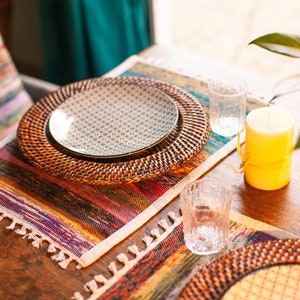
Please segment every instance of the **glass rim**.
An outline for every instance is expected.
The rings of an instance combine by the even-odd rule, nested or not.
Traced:
[[[223,76],[218,76],[214,78],[210,78],[208,81],[208,89],[211,94],[214,94],[225,97],[229,97],[242,95],[248,93],[247,84],[245,80],[241,77],[240,77],[233,75],[221,75]],[[221,87],[219,83],[224,83],[224,87],[228,85],[228,91],[232,85],[234,92],[228,94],[221,92],[222,85]]]

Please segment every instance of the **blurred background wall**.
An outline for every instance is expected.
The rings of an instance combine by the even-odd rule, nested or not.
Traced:
[[[41,40],[40,23],[38,13],[38,0],[0,0],[0,7],[1,11],[0,14],[1,26],[0,31],[8,49],[11,53],[12,57],[20,72],[40,78],[45,78],[44,69],[44,61]]]
[[[99,76],[110,70],[129,56],[140,52],[151,44],[151,38],[149,16],[149,0],[30,0],[0,0],[1,17],[1,32],[8,48],[19,71],[29,75],[47,80],[60,85],[79,80]]]
[[[300,34],[300,0],[258,0],[248,1],[234,0],[230,1],[218,0],[148,0],[149,10],[149,21],[150,43],[156,43],[176,46],[211,58],[217,61],[228,63],[268,77],[277,80],[295,73],[300,69],[299,60],[271,53],[257,47],[247,45],[251,40],[261,35],[273,32],[278,32]],[[8,45],[21,72],[44,78],[45,74],[44,56],[41,41],[41,29],[39,15],[38,0],[0,0],[0,30],[6,37],[9,30]],[[65,1],[67,0],[50,0],[55,2]],[[47,3],[49,0],[39,0]],[[112,0],[103,0],[109,3]],[[69,0],[75,2],[79,0]],[[90,0],[96,2],[99,0]]]

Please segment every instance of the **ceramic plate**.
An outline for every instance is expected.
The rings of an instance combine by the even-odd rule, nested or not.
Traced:
[[[111,85],[98,87],[80,92],[70,97],[56,108],[52,113],[49,119],[49,130],[54,140],[64,147],[78,154],[95,157],[120,157],[135,153],[153,146],[165,138],[172,130],[176,124],[178,119],[178,110],[176,105],[172,98],[156,89],[148,87],[120,84]]]

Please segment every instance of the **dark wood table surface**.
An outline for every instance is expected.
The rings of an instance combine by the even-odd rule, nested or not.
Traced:
[[[70,299],[75,291],[80,291],[84,297],[88,297],[89,293],[83,291],[83,285],[95,275],[100,274],[111,276],[107,267],[108,263],[115,260],[116,255],[134,243],[139,245],[142,237],[149,233],[158,220],[165,216],[166,211],[170,211],[174,206],[178,206],[178,199],[175,199],[158,215],[120,244],[111,250],[98,261],[86,269],[77,270],[75,263],[70,265],[66,270],[60,269],[47,252],[47,245],[43,245],[40,249],[36,249],[31,246],[27,239],[23,239],[14,232],[5,228],[11,223],[7,218],[0,222],[0,299],[31,299]],[[239,165],[240,159],[236,151],[220,162],[208,174],[220,179],[226,177],[231,184],[233,197],[232,210],[280,228],[300,236],[300,150],[294,150],[291,181],[286,187],[275,191],[263,191],[252,188],[244,182],[243,175],[234,173],[228,164]],[[159,46],[153,46],[140,54],[143,57],[148,57],[156,58],[170,65],[176,66],[178,64],[196,71],[201,67],[202,61],[199,57],[181,50]],[[284,105],[295,113],[297,119],[300,123],[300,96],[299,100],[285,101]]]

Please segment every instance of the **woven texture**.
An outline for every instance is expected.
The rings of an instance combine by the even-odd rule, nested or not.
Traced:
[[[0,36],[0,140],[6,136],[7,136],[15,131],[18,125],[20,120],[23,116],[25,112],[29,109],[33,103],[30,97],[24,88],[17,70],[12,59],[8,50],[3,42],[1,35]]]
[[[83,257],[89,256],[88,263],[93,263],[114,245],[124,239],[152,216],[145,214],[151,209],[157,214],[157,208],[162,207],[174,199],[187,178],[190,180],[196,176],[200,176],[230,152],[235,149],[235,141],[211,133],[205,145],[197,155],[180,166],[164,174],[149,179],[118,185],[93,185],[69,180],[50,175],[43,170],[32,165],[21,153],[15,142],[11,143],[0,150],[0,219],[9,218],[12,222],[8,229],[13,230],[25,238],[29,239],[34,247],[38,247],[43,243],[49,243],[48,251],[53,259],[59,262],[59,266],[66,267],[70,261],[75,260],[82,266]],[[165,81],[186,90],[200,101],[202,105],[207,107],[208,101],[204,86],[194,79],[141,63],[137,63],[128,67],[131,68],[121,75],[124,76],[138,76],[149,77]],[[36,141],[32,140],[38,151],[43,151]],[[162,204],[162,199],[169,201]],[[98,249],[101,251],[96,253],[94,249]],[[37,112],[43,115],[43,111]]]
[[[122,229],[128,224],[140,225],[135,219],[141,215],[141,219],[145,221],[144,211],[151,207],[157,207],[157,201],[179,183],[187,175],[211,157],[230,142],[230,139],[211,134],[202,151],[179,167],[165,174],[150,179],[118,185],[92,185],[68,180],[50,175],[43,170],[32,165],[21,153],[15,142],[11,143],[0,150],[0,205],[0,220],[6,217],[12,219],[12,224],[9,229],[18,230],[19,234],[31,239],[33,245],[37,247],[41,243],[49,242],[49,252],[54,253],[51,257],[59,262],[60,266],[66,267],[70,261],[74,260],[81,264],[81,257],[91,252],[90,262],[96,261],[100,255],[95,255],[93,251],[97,246],[103,250],[103,244],[112,245],[111,236]],[[160,69],[154,68],[149,69],[147,64],[139,64],[139,71],[135,70],[133,65],[124,75],[131,77],[131,74],[156,78],[156,73],[160,74],[160,81],[164,74],[167,82],[184,87],[187,82],[194,81],[183,76]],[[187,89],[206,107],[208,100],[202,92],[202,87],[195,85],[195,89]],[[36,140],[32,140],[37,149],[32,151],[45,151],[38,144]],[[125,239],[126,235],[121,234],[120,238]],[[215,164],[221,158],[215,158]],[[209,169],[209,166],[204,168],[203,172]],[[131,230],[127,229],[126,233],[130,234]],[[43,111],[36,112],[43,115]]]
[[[206,270],[211,264],[223,255],[226,257],[226,252],[208,256],[202,256],[194,254],[186,248],[183,237],[182,224],[180,224],[161,242],[144,256],[142,252],[135,251],[138,259],[135,265],[126,272],[122,270],[133,264],[132,261],[124,265],[123,269],[119,267],[119,273],[123,274],[116,283],[107,288],[109,284],[115,278],[107,278],[100,276],[103,274],[96,274],[93,280],[87,282],[84,289],[90,291],[92,295],[88,296],[82,292],[82,296],[86,299],[92,300],[97,299],[129,299],[133,300],[142,299],[178,299],[179,295],[186,285],[189,286],[189,282],[194,278],[194,274],[200,274]],[[235,253],[236,249],[252,245],[256,248],[260,248],[263,243],[276,240],[275,237],[262,231],[250,227],[244,224],[248,221],[244,219],[242,223],[238,223],[234,221],[230,221],[230,238],[231,242],[229,248],[225,251]],[[124,264],[124,260],[120,255],[120,260],[113,261],[109,266]],[[189,295],[184,299],[203,299],[200,294]],[[215,277],[212,281],[222,280],[220,273],[214,273]],[[206,299],[220,299],[220,297],[212,297]],[[154,237],[153,234],[153,239],[159,239],[159,235]],[[213,286],[209,286],[209,291],[213,290]],[[114,275],[118,278],[118,272]]]
[[[254,244],[231,252],[229,254],[225,255],[197,273],[184,290],[179,299],[219,299],[225,295],[229,300],[230,294],[229,288],[250,273],[263,268],[284,264],[300,264],[300,239],[289,239],[287,240],[283,240],[269,241],[265,243]],[[265,289],[267,289],[268,279],[265,282]],[[286,277],[285,280],[281,278],[283,282],[290,279]],[[296,288],[297,282],[295,282],[294,289]],[[249,298],[251,295],[251,290],[248,296]],[[225,293],[229,290],[228,295]],[[275,289],[273,285],[271,289]],[[239,293],[242,294],[242,289]]]
[[[228,290],[222,300],[232,300],[236,299],[243,300],[255,299],[266,300],[276,299],[293,300],[299,300],[300,290],[300,264],[291,264],[285,265],[278,265],[258,270],[243,278]]]
[[[208,139],[210,130],[207,115],[204,108],[194,96],[173,85],[163,82],[146,78],[132,77],[121,77],[117,78],[98,78],[74,83],[64,87],[40,100],[37,104],[33,106],[20,123],[18,131],[18,140],[19,146],[25,156],[33,165],[61,178],[71,179],[92,184],[106,184],[132,182],[151,178],[160,174],[168,172],[194,156],[201,150]],[[168,137],[155,146],[136,155],[110,160],[89,159],[74,155],[51,141],[46,129],[49,116],[54,109],[64,101],[77,93],[100,86],[109,86],[116,84],[151,87],[159,90],[173,98],[180,112],[180,118],[178,124]]]

